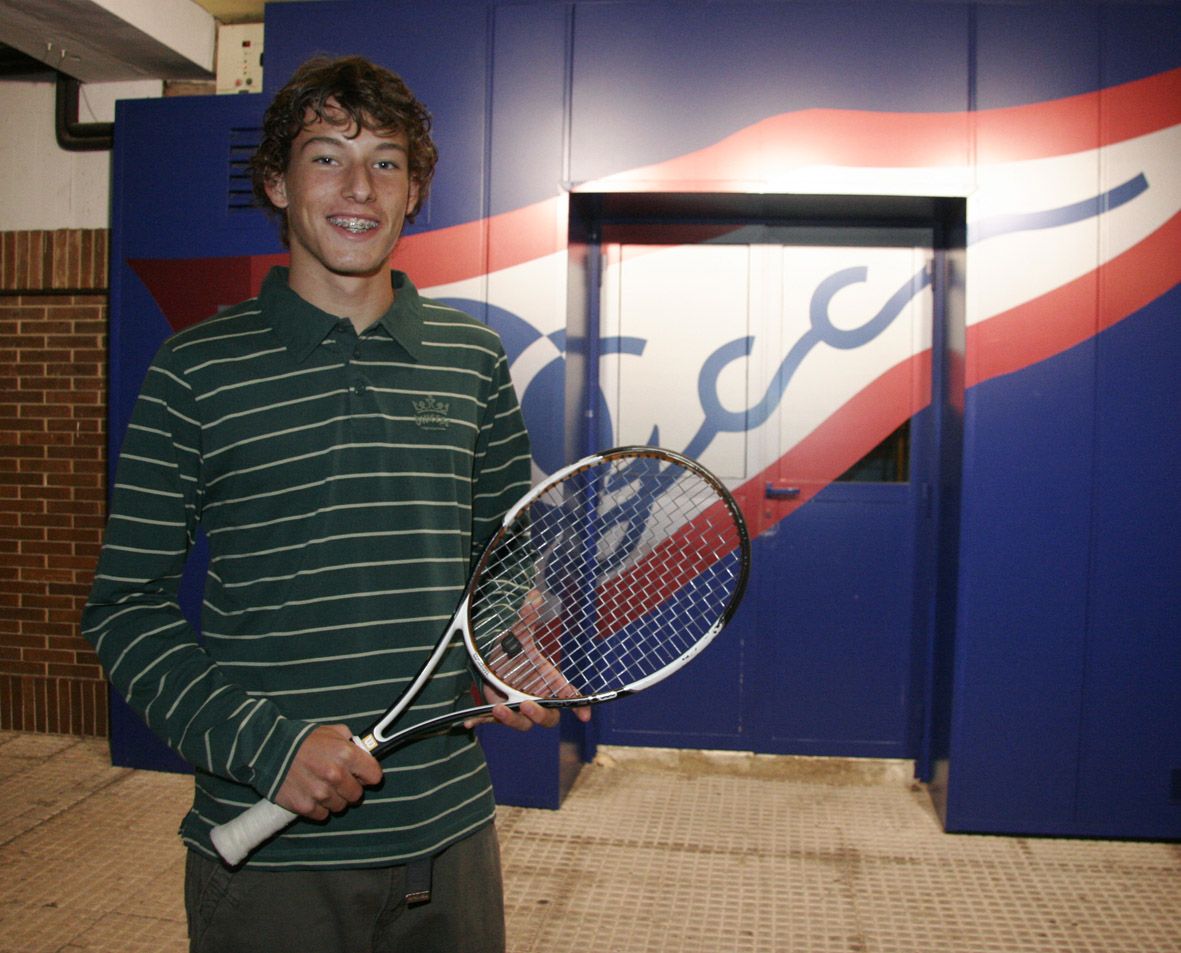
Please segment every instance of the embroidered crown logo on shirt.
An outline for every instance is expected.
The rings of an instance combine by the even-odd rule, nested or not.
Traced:
[[[449,403],[437,401],[432,395],[420,400],[411,400],[415,413],[415,421],[418,427],[428,430],[444,430],[449,427],[450,421],[448,417]]]

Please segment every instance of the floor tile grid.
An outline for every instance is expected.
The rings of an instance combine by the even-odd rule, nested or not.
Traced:
[[[583,772],[560,812],[502,808],[498,815],[505,862],[509,953],[559,953],[566,950],[615,953],[774,953],[846,951],[853,953],[1044,953],[1181,953],[1181,845],[943,834],[926,793],[894,765],[628,751],[609,753]],[[174,833],[190,797],[188,777],[111,768],[101,742],[0,732],[0,952],[179,953],[185,949],[181,886],[184,854]]]
[[[827,815],[827,804],[805,796],[793,806],[793,798],[761,797],[758,787],[775,783],[717,777],[672,779],[616,771],[582,776],[577,787],[580,810],[570,811],[574,794],[562,811],[561,830],[547,830],[557,818],[529,814],[513,826],[507,838],[506,863],[511,901],[526,869],[531,872],[525,905],[551,905],[554,885],[537,871],[558,870],[579,886],[572,892],[561,883],[560,915],[534,921],[532,944],[524,943],[520,950],[567,948],[576,941],[586,950],[864,950],[849,885],[849,849],[834,838],[833,822],[809,816],[808,801]],[[611,810],[594,806],[605,797]]]
[[[1181,857],[1177,845],[1035,839],[943,834],[924,792],[915,785],[882,785],[871,789],[739,780],[740,791],[724,792],[735,780],[683,776],[670,784],[642,772],[584,774],[559,817],[566,836],[582,842],[581,850],[567,851],[554,867],[581,883],[581,893],[555,898],[551,883],[534,875],[522,906],[559,906],[562,915],[536,918],[520,950],[554,949],[579,939],[584,949],[740,950],[751,927],[763,949],[1075,951],[1092,949],[1162,951],[1181,950]],[[565,844],[561,834],[547,829],[553,818],[528,814],[512,826],[507,863],[510,884],[522,882],[517,866],[546,870],[547,859],[532,855],[544,845]],[[614,790],[610,809],[572,810],[574,803],[595,805],[601,787]],[[598,925],[603,908],[617,913],[608,926]],[[710,857],[700,879],[693,860]],[[671,916],[672,925],[662,925],[653,909]],[[726,812],[711,811],[711,803],[725,803]],[[606,851],[616,859],[594,863]],[[1135,902],[1119,901],[1131,891]],[[729,911],[739,911],[731,927]]]
[[[175,918],[177,880],[160,875],[184,856],[173,835],[190,783],[188,779],[111,767],[105,742],[59,736],[0,733],[0,862],[5,874],[0,896],[0,949],[7,951],[69,951],[94,948],[127,951],[183,950],[183,924]]]
[[[856,805],[845,805],[845,817],[859,822],[855,837],[862,860],[856,894],[882,932],[930,924],[915,934],[915,942],[938,945],[971,942],[972,948],[1011,950],[1024,943],[1032,949],[1063,950],[1157,951],[1181,949],[1181,844],[944,834],[937,825],[890,823],[889,807],[904,806],[885,788],[860,793]],[[932,896],[946,898],[936,917],[926,916]],[[919,809],[930,812],[930,801],[916,785]],[[892,868],[904,863],[905,876]]]
[[[87,740],[63,738],[59,736],[24,736],[5,733],[14,740],[0,743],[0,845],[85,799],[94,792],[128,774],[128,770],[111,767],[104,747]]]

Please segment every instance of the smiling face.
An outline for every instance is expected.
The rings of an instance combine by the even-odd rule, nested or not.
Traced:
[[[322,308],[343,290],[353,295],[368,283],[378,295],[389,291],[389,259],[408,213],[417,207],[419,189],[410,179],[407,142],[404,133],[381,134],[343,121],[337,125],[333,111],[326,110],[327,119],[312,116],[293,141],[286,170],[266,183],[267,196],[276,207],[285,210],[291,255],[291,286],[306,298]]]

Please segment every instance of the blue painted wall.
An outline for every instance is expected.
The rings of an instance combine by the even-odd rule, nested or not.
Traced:
[[[1176,774],[1181,765],[1181,615],[1178,611],[1181,513],[1170,479],[1181,467],[1177,438],[1181,179],[1181,7],[1172,3],[1001,2],[453,2],[342,2],[268,5],[265,80],[271,91],[311,52],[363,53],[400,71],[434,112],[442,159],[429,208],[403,242],[419,283],[475,303],[494,326],[510,314],[523,320],[522,346],[549,336],[559,356],[566,317],[558,306],[530,312],[523,299],[565,302],[565,212],[570,192],[828,192],[964,196],[968,222],[1010,223],[952,258],[960,321],[946,327],[949,387],[936,498],[940,520],[929,617],[933,638],[920,654],[937,801],[948,829],[1138,837],[1181,837]],[[118,113],[113,293],[112,435],[116,444],[146,356],[170,322],[133,261],[231,259],[264,264],[279,248],[260,213],[227,211],[222,203],[232,130],[256,126],[264,97],[129,104]],[[530,421],[546,460],[567,444],[561,375],[548,374],[547,416]],[[155,145],[167,123],[187,145],[164,164]],[[1143,183],[1123,206],[1095,198],[1139,175]],[[142,195],[163,196],[165,213],[146,223],[137,211]],[[804,528],[818,514],[806,504],[782,517]]]

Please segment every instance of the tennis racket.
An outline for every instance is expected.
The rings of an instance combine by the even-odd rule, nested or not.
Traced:
[[[529,699],[549,708],[592,705],[634,693],[662,681],[701,652],[731,618],[744,592],[750,561],[749,539],[741,511],[724,485],[701,465],[681,455],[653,447],[624,447],[589,456],[553,474],[510,509],[478,560],[462,600],[440,641],[394,706],[353,742],[378,757],[417,737],[447,729],[493,710],[492,703],[466,708],[397,729],[393,727],[430,678],[455,639],[462,636],[477,680],[495,689],[514,709]],[[213,844],[231,866],[240,863],[253,849],[288,825],[298,815],[263,799],[236,818],[212,830]]]

